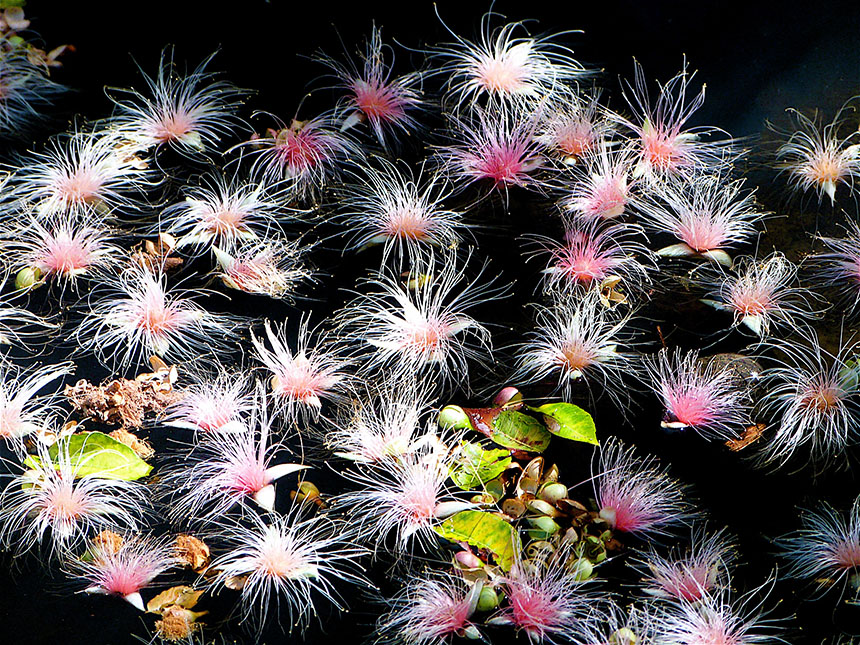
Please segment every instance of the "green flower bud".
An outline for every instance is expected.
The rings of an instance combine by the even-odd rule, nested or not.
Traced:
[[[499,606],[500,600],[498,593],[491,587],[484,586],[481,590],[476,607],[476,610],[482,612],[487,612],[495,609]]]
[[[20,270],[16,275],[15,286],[17,290],[28,290],[39,286],[43,284],[42,277],[42,273],[40,269],[36,267],[27,267]]]
[[[549,538],[560,530],[560,526],[550,517],[542,516],[543,517],[531,518],[528,521],[533,528],[527,532],[531,539],[544,540]]]
[[[437,421],[438,425],[444,429],[473,429],[472,425],[468,416],[460,406],[450,405],[443,408],[440,412]]]
[[[593,564],[584,558],[577,558],[575,559],[571,559],[568,563],[568,569],[574,578],[579,581],[585,581],[591,578],[593,574]]]

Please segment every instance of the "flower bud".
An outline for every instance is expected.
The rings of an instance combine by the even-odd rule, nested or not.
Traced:
[[[533,499],[526,504],[528,508],[531,512],[550,517],[555,517],[559,512],[549,503],[540,499]]]
[[[16,276],[15,285],[16,289],[21,290],[26,290],[39,287],[43,283],[41,270],[36,267],[25,267],[18,272]]]
[[[437,421],[438,425],[444,429],[473,429],[468,416],[460,406],[450,405],[444,407],[440,412]]]
[[[569,561],[567,567],[572,576],[579,581],[585,581],[591,578],[593,574],[593,564],[584,558],[576,558]]]
[[[538,492],[538,497],[542,500],[554,506],[556,502],[561,499],[567,498],[568,492],[568,488],[563,484],[556,482],[551,482],[543,485]]]
[[[609,639],[609,645],[636,645],[638,638],[633,630],[627,627],[623,627],[612,634]]]
[[[522,401],[522,395],[517,388],[509,386],[504,388],[497,394],[492,403],[494,407],[519,407]]]
[[[477,611],[486,612],[491,611],[497,608],[500,602],[499,594],[491,587],[484,586],[481,590],[478,600],[476,608]]]
[[[467,569],[475,569],[483,567],[483,562],[475,555],[469,551],[458,551],[454,556],[457,563],[461,566]]]
[[[531,539],[542,540],[549,538],[560,530],[560,526],[550,517],[542,516],[544,517],[530,518],[528,521],[533,528],[528,531],[528,534]]]

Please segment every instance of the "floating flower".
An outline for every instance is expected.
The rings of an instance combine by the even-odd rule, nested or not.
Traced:
[[[123,90],[119,98],[111,97],[117,108],[111,124],[115,131],[136,149],[143,151],[166,145],[185,153],[200,153],[215,148],[220,139],[231,133],[240,122],[235,115],[243,92],[227,81],[215,80],[215,74],[205,70],[216,54],[209,55],[191,73],[181,74],[176,71],[173,48],[166,48],[162,53],[157,75],[153,77],[141,72],[147,93],[140,92],[135,89]]]

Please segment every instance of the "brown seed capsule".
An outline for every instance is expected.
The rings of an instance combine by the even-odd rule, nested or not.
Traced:
[[[551,482],[543,484],[537,493],[538,498],[550,504],[555,505],[559,500],[567,498],[568,492],[568,488],[563,484],[556,482]]]
[[[179,534],[176,539],[174,550],[176,557],[186,564],[194,571],[199,573],[205,569],[209,564],[211,559],[209,547],[201,540],[193,536],[186,534]]]
[[[123,537],[116,533],[108,530],[103,530],[92,539],[92,546],[104,553],[110,554],[114,554],[118,553],[123,543]]]
[[[131,448],[138,457],[145,460],[153,456],[155,452],[151,445],[146,441],[140,438],[136,435],[122,428],[109,433],[110,437]]]
[[[545,470],[541,481],[544,483],[553,482],[557,482],[559,479],[559,470],[556,464],[552,464],[549,468]]]
[[[588,509],[578,501],[567,498],[564,498],[557,500],[556,505],[560,511],[575,518],[579,518],[581,516],[589,514]]]
[[[161,639],[172,642],[175,642],[189,639],[195,631],[201,629],[201,624],[197,622],[198,618],[209,612],[193,612],[178,606],[170,606],[163,611],[162,615],[162,619],[155,622],[156,633]]]
[[[526,504],[529,511],[543,516],[554,517],[560,514],[553,505],[540,499],[533,499]]]
[[[538,481],[542,481],[542,476],[544,464],[543,458],[539,456],[531,460],[524,469],[523,476]]]
[[[522,516],[526,510],[525,504],[520,499],[506,499],[502,504],[502,510],[505,514],[515,518]]]

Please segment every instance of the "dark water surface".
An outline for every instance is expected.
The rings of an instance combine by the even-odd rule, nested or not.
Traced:
[[[513,19],[533,19],[532,33],[584,30],[563,38],[583,63],[601,69],[610,104],[620,109],[617,77],[631,78],[633,56],[643,64],[647,79],[667,80],[680,69],[683,54],[707,86],[707,101],[692,123],[718,126],[748,139],[754,151],[767,148],[772,137],[763,131],[765,119],[783,124],[785,107],[820,108],[829,118],[847,98],[860,93],[860,8],[852,3],[814,3],[538,2],[496,2],[495,9]],[[62,100],[58,132],[75,112],[89,119],[104,116],[111,110],[102,86],[141,86],[132,58],[152,74],[164,45],[176,44],[176,58],[194,65],[217,48],[221,48],[211,67],[239,86],[256,90],[245,111],[267,110],[289,121],[308,87],[325,69],[305,58],[320,49],[336,57],[355,51],[375,21],[386,39],[420,51],[426,44],[449,40],[430,2],[326,4],[251,0],[228,4],[194,1],[166,3],[34,2],[26,10],[49,47],[66,42],[76,45],[57,79],[77,90]],[[774,566],[771,539],[797,527],[797,505],[824,498],[843,509],[860,491],[851,471],[827,472],[814,479],[808,473],[768,475],[750,469],[736,456],[694,437],[661,434],[657,429],[661,412],[647,396],[635,396],[640,406],[625,422],[612,406],[600,404],[593,410],[599,432],[617,434],[658,455],[679,479],[694,485],[698,503],[711,513],[714,527],[726,524],[738,535],[741,557],[735,583],[747,589],[765,580]],[[61,578],[47,579],[35,561],[0,559],[0,643],[122,644],[147,633],[139,612],[116,599],[72,594]],[[528,195],[513,192],[509,215],[493,201],[472,217],[486,225],[475,233],[481,254],[492,258],[492,270],[517,281],[516,295],[475,315],[498,323],[496,345],[504,347],[529,329],[530,313],[521,305],[534,300],[537,264],[523,262],[519,233],[554,233],[557,222]],[[753,154],[747,168],[765,209],[785,217],[771,219],[759,244],[762,253],[777,247],[795,261],[811,250],[810,231],[834,232],[835,209],[788,199],[783,182]],[[832,596],[813,602],[800,602],[811,594],[806,586],[778,581],[767,606],[795,630],[784,636],[791,643],[817,643],[842,631],[857,632],[857,609],[838,608]],[[713,344],[723,324],[692,295],[679,297],[658,295],[647,312],[644,337],[654,350],[659,347],[656,326],[678,346],[693,347]],[[304,293],[313,299],[298,306],[314,309],[318,321],[344,301],[342,290],[379,257],[342,258],[336,240],[312,256],[318,268],[331,275]],[[354,611],[347,615],[323,614],[304,640],[315,643],[354,643],[370,632],[374,608],[345,590]],[[475,35],[485,3],[439,1],[437,10],[451,29],[469,39]],[[263,298],[238,297],[212,306],[260,317],[281,318],[296,311]],[[570,482],[582,480],[573,464],[587,463],[587,453],[566,446],[553,455]],[[307,100],[307,115],[330,106],[335,95],[321,90]],[[739,351],[748,341],[740,335],[731,335],[713,346],[713,351]],[[421,64],[421,55],[397,48],[399,72]],[[838,315],[822,321],[822,336],[833,336],[840,328]],[[76,376],[99,380],[103,374],[95,365],[82,364]],[[274,628],[260,642],[293,642]],[[213,615],[226,615],[230,598],[214,600]],[[502,385],[503,373],[483,375],[484,386]],[[254,643],[253,637],[227,632],[227,642]],[[322,473],[314,482],[338,486],[336,477]],[[505,642],[506,633],[487,631],[494,642]],[[856,215],[856,207],[847,200],[839,205]]]

